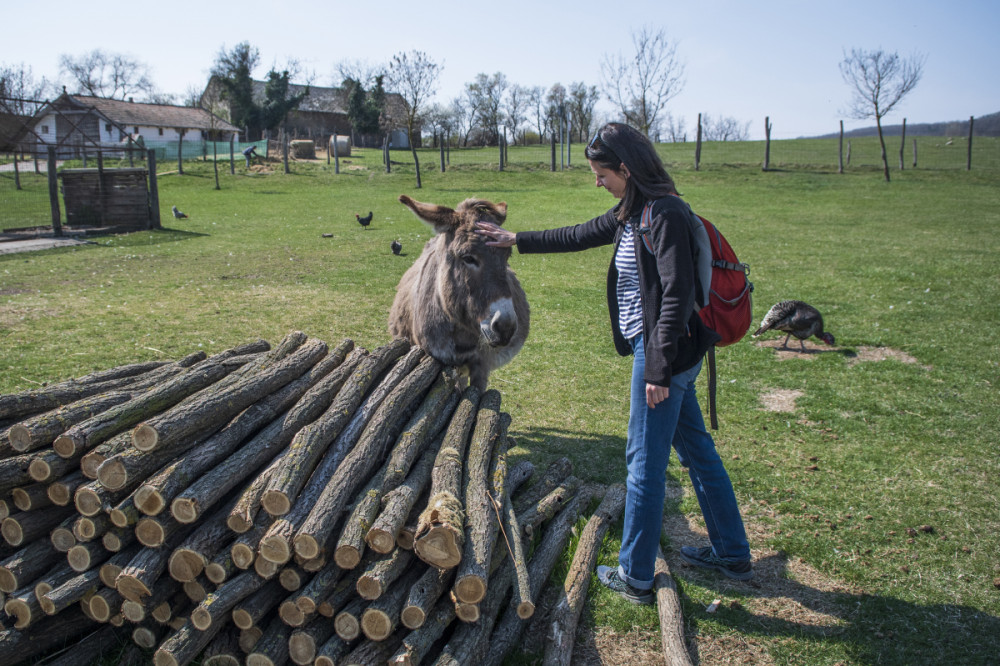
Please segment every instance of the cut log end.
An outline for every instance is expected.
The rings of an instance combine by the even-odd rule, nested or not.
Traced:
[[[199,516],[199,512],[197,502],[190,498],[176,498],[171,504],[171,513],[175,519],[182,523],[187,524],[195,522]]]
[[[292,553],[288,543],[283,537],[275,535],[265,537],[260,541],[259,550],[260,556],[266,560],[281,566],[286,563],[291,559]]]
[[[176,658],[168,652],[165,651],[161,648],[156,651],[153,656],[153,660],[154,666],[180,666],[180,665]]]
[[[165,542],[166,536],[166,531],[163,525],[157,520],[150,518],[143,518],[136,523],[135,532],[136,536],[140,543],[148,547],[155,548],[160,546]]]
[[[94,520],[88,517],[80,517],[74,524],[74,535],[82,541],[89,541],[94,539],[97,535],[97,525]]]
[[[67,551],[67,560],[71,568],[75,571],[81,573],[90,569],[93,563],[93,559],[90,551],[87,547],[80,545],[75,545]]]
[[[47,487],[47,495],[52,503],[59,506],[68,506],[72,499],[72,495],[70,489],[64,483],[54,482]]]
[[[523,601],[517,605],[516,611],[519,618],[523,620],[526,620],[532,617],[535,611],[535,605],[529,601]]]
[[[370,601],[377,599],[383,594],[385,590],[382,582],[369,576],[361,576],[356,585],[356,590],[361,597]]]
[[[362,616],[361,627],[366,637],[373,641],[381,641],[386,639],[391,634],[393,627],[393,623],[388,614],[382,611],[371,609],[367,609]]]
[[[137,508],[143,513],[150,516],[155,516],[162,512],[166,507],[166,503],[163,496],[154,486],[144,485],[135,491],[134,501]]]
[[[301,572],[294,568],[283,568],[279,575],[279,582],[282,588],[290,592],[298,591],[303,583],[303,577]]]
[[[125,575],[120,575],[116,580],[116,588],[121,595],[126,599],[140,604],[144,598],[150,595],[151,591],[146,585],[134,577]]]
[[[234,532],[238,534],[242,534],[248,531],[253,527],[253,523],[241,515],[233,514],[228,516],[226,520],[227,526]]]
[[[421,627],[426,620],[426,614],[423,609],[416,606],[405,606],[401,612],[401,621],[404,626],[411,630],[415,630]]]
[[[183,583],[194,581],[205,569],[205,558],[198,552],[185,548],[178,548],[171,555],[168,564],[168,572],[173,579]]]
[[[242,543],[236,543],[231,547],[230,556],[234,565],[238,568],[244,570],[249,569],[253,564],[255,557],[254,551],[249,545]]]
[[[52,448],[61,458],[71,458],[83,446],[83,442],[79,442],[76,438],[64,434],[59,436],[53,441]]]
[[[305,559],[312,559],[318,557],[320,553],[320,548],[319,544],[315,538],[308,534],[299,534],[294,538],[293,543],[295,551],[299,556]]]
[[[479,604],[470,604],[461,602],[455,603],[455,613],[457,618],[462,621],[468,623],[475,623],[480,619],[481,613]]]
[[[451,526],[435,526],[414,541],[413,550],[421,560],[440,569],[449,569],[458,566],[462,558],[462,551],[455,538],[455,534]]]
[[[23,530],[19,522],[15,518],[7,517],[0,524],[0,532],[7,543],[13,546],[18,546],[22,543],[24,536]]]
[[[278,572],[282,565],[271,561],[261,557],[257,557],[254,562],[254,569],[257,574],[263,578],[268,579],[274,576]]]
[[[225,567],[218,563],[214,562],[205,565],[204,572],[207,579],[216,585],[221,585],[227,580],[227,572]]]
[[[157,647],[157,636],[155,632],[146,627],[136,627],[132,633],[132,640],[140,647],[144,649],[149,650]]]
[[[334,556],[335,562],[340,567],[347,570],[354,569],[360,562],[361,558],[361,554],[358,548],[348,545],[337,547]]]
[[[317,611],[317,604],[315,600],[308,596],[301,596],[295,601],[296,605],[303,614],[310,615]]]
[[[78,512],[85,516],[90,517],[97,515],[101,511],[103,504],[101,498],[93,489],[84,486],[77,490],[74,498],[74,502]]]
[[[18,589],[18,579],[10,570],[4,567],[0,569],[0,591],[8,594],[12,593]]]
[[[77,544],[77,540],[71,529],[64,527],[57,527],[50,533],[50,539],[53,546],[58,552],[68,552],[71,548]]]
[[[261,637],[263,632],[259,627],[254,626],[250,626],[241,631],[238,641],[240,649],[245,653],[250,653]]]
[[[111,458],[102,463],[97,471],[97,478],[104,487],[110,490],[119,490],[125,486],[129,479],[128,473],[123,463],[119,459]]]
[[[113,508],[108,512],[109,518],[114,526],[121,528],[126,528],[130,526],[130,521],[127,513],[117,508]]]
[[[120,535],[114,533],[109,531],[102,536],[102,545],[108,550],[112,552],[119,552],[124,546],[124,542]]]
[[[336,634],[346,641],[352,641],[359,636],[361,631],[360,624],[357,618],[349,613],[338,613],[334,620]]]
[[[31,623],[32,615],[31,609],[25,601],[17,598],[13,598],[6,601],[4,605],[4,610],[8,616],[15,617],[14,628],[18,629],[22,629],[26,627]]]
[[[47,462],[39,458],[34,458],[29,464],[28,471],[29,475],[34,481],[41,482],[48,481],[52,475],[52,468]]]
[[[195,628],[201,631],[207,631],[212,624],[212,619],[210,611],[200,605],[191,611],[190,620]]]
[[[145,606],[141,603],[129,600],[125,600],[122,604],[121,611],[126,620],[133,623],[138,623],[143,621],[146,616]],[[148,646],[142,645],[148,649],[155,647],[155,643]]]
[[[299,627],[304,624],[306,617],[294,602],[286,599],[279,607],[279,616],[285,624],[294,627]]]
[[[133,431],[131,436],[133,446],[140,451],[147,452],[154,450],[157,446],[159,441],[159,436],[155,428],[144,423],[137,426]]]
[[[453,590],[456,598],[461,602],[469,604],[478,604],[485,596],[487,588],[486,582],[479,576],[468,575],[460,577],[456,582]]]
[[[90,613],[98,622],[107,623],[111,616],[111,607],[105,598],[99,595],[95,595],[90,599],[89,606]]]
[[[302,665],[313,664],[316,657],[316,642],[314,638],[308,634],[298,633],[294,633],[289,639],[289,657],[295,664]]]
[[[247,666],[275,666],[275,662],[270,656],[260,653],[252,653],[247,656],[246,662]]]
[[[232,620],[236,627],[242,630],[250,630],[253,626],[253,619],[250,613],[246,610],[238,608],[232,611],[231,616]]]
[[[380,554],[386,554],[390,552],[396,544],[396,538],[390,533],[381,529],[371,529],[366,536],[366,543],[376,552]]]
[[[291,502],[288,496],[283,492],[272,490],[267,490],[261,498],[261,505],[267,513],[273,516],[282,516],[288,513],[291,508]]]
[[[8,432],[8,437],[11,445],[14,450],[20,452],[25,452],[31,448],[32,440],[30,429],[21,424],[16,424],[11,426]]]

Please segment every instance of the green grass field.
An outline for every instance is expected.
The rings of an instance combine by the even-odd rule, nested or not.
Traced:
[[[757,167],[672,168],[679,189],[695,209],[720,227],[752,270],[756,320],[778,299],[799,298],[820,308],[839,345],[821,353],[783,355],[748,338],[719,352],[719,449],[729,468],[759,562],[757,585],[735,584],[675,565],[688,634],[704,664],[744,659],[792,664],[995,664],[1000,650],[1000,464],[996,450],[1000,435],[1000,278],[1000,185],[995,170],[905,170],[885,184],[877,166],[840,175],[828,169],[763,172]],[[415,190],[412,166],[403,164],[384,174],[377,151],[356,152],[336,176],[325,161],[295,164],[293,174],[221,171],[222,189],[216,192],[210,164],[185,163],[185,176],[166,175],[158,179],[164,230],[108,237],[78,248],[0,256],[0,394],[134,361],[180,357],[201,348],[209,353],[260,337],[275,342],[295,328],[335,344],[347,336],[369,349],[389,340],[385,322],[398,279],[419,253],[430,231],[395,199],[401,194],[451,206],[472,195],[509,203],[508,227],[518,231],[581,222],[611,207],[611,196],[596,187],[578,152],[572,169],[554,173],[534,163],[514,163],[504,172],[464,165],[439,173],[433,152],[423,155],[423,189]],[[541,467],[560,455],[572,458],[578,476],[604,483],[623,482],[629,360],[614,354],[603,290],[610,248],[580,254],[518,256],[511,261],[528,295],[533,313],[531,335],[519,356],[492,377],[511,419],[517,454]],[[656,610],[634,607],[593,586],[583,622],[588,630],[658,650]],[[701,518],[687,478],[673,459],[668,481],[675,491],[669,510],[665,548],[692,538]],[[768,410],[765,395],[797,395],[790,412]],[[614,562],[619,534],[610,534],[601,562]],[[353,219],[372,210],[375,222],[365,231]],[[171,204],[191,215],[186,221],[170,218]],[[714,597],[725,601],[718,613],[704,612]],[[403,257],[390,253],[392,239],[403,242]]]

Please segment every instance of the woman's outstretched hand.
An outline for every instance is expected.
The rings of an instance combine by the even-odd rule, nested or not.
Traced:
[[[487,246],[507,248],[514,246],[516,243],[516,234],[506,230],[493,222],[479,221],[476,226],[476,233],[485,238]]]

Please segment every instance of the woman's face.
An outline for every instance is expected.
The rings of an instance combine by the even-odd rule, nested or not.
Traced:
[[[592,160],[588,160],[592,171],[596,178],[596,186],[604,188],[615,197],[619,199],[623,197],[626,190],[627,179],[629,174],[627,168],[623,163],[618,170],[607,169],[596,162]]]

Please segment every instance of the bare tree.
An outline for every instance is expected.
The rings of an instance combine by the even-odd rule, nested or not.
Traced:
[[[374,83],[377,76],[385,74],[385,67],[377,64],[373,65],[366,61],[354,59],[346,59],[339,62],[335,65],[335,73],[333,77],[334,85],[341,85],[341,81],[349,80],[358,82],[366,89],[370,88]]]
[[[702,120],[703,132],[703,138],[707,141],[745,141],[749,139],[749,135],[750,121],[741,122],[732,117],[723,117],[715,118],[711,117],[707,114],[703,114]]]
[[[562,120],[565,114],[567,102],[567,95],[566,88],[560,83],[555,83],[549,90],[546,96],[546,111],[547,121],[550,129],[553,133],[558,134]],[[559,141],[559,135],[555,137]]]
[[[508,86],[507,79],[502,72],[497,72],[491,76],[482,73],[478,74],[474,82],[466,84],[467,96],[471,107],[475,109],[475,122],[481,130],[484,145],[496,145],[498,140],[500,126],[504,119],[502,111],[502,104],[505,92]]]
[[[467,147],[473,127],[473,121],[476,111],[470,102],[468,89],[466,89],[465,94],[453,99],[450,105],[451,115],[453,122],[453,128],[461,137],[461,147]]]
[[[408,53],[404,52],[395,54],[391,59],[387,73],[389,87],[402,96],[406,104],[406,123],[408,139],[416,168],[416,187],[421,188],[421,182],[417,152],[418,142],[415,130],[421,113],[430,98],[436,91],[437,82],[442,66],[432,60],[424,52],[413,50]]]
[[[601,63],[602,87],[609,100],[616,105],[627,122],[648,135],[656,129],[667,103],[682,91],[684,84],[684,64],[678,59],[675,43],[670,42],[661,28],[654,33],[648,26],[632,34],[634,54],[627,58],[621,54],[605,55]]]
[[[852,49],[840,64],[841,75],[853,91],[849,111],[853,118],[862,119],[875,118],[880,142],[885,181],[891,181],[881,121],[917,84],[922,76],[925,57],[918,54],[905,59],[901,58],[894,52],[890,53],[880,49],[870,50]]]
[[[537,129],[540,143],[544,142],[547,126],[547,115],[544,94],[544,89],[540,86],[535,86],[528,89],[527,94],[527,105],[534,117],[534,127]]]
[[[511,128],[514,140],[516,143],[518,130],[522,127],[526,119],[528,104],[528,96],[529,92],[527,88],[518,84],[514,84],[508,88],[504,106],[506,114],[504,122]],[[524,135],[523,128],[521,132],[522,140]]]
[[[92,52],[76,57],[64,54],[59,57],[60,70],[73,79],[81,92],[97,97],[123,100],[136,95],[152,97],[158,93],[150,78],[148,65],[123,54],[108,52],[95,48]]]
[[[0,98],[5,98],[3,110],[8,111],[17,115],[30,116],[41,106],[45,97],[54,87],[43,77],[36,82],[31,67],[22,62],[17,65],[0,64]]]
[[[570,85],[567,102],[571,123],[577,132],[579,141],[586,141],[589,137],[594,118],[594,109],[601,96],[596,86],[587,86],[581,82],[575,82]]]
[[[661,124],[670,142],[686,142],[686,126],[684,118],[676,118],[668,112]]]

